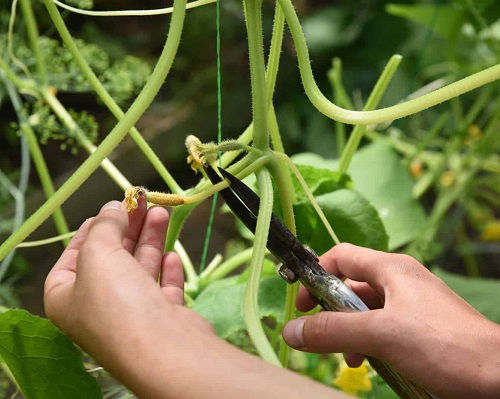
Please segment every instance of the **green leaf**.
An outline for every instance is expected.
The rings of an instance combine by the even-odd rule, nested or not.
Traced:
[[[48,320],[30,314],[23,310],[10,310],[0,314],[0,355],[14,376],[23,393],[27,399],[76,399],[83,398],[87,399],[102,398],[102,393],[94,378],[86,372],[83,366],[81,354],[69,339]]]
[[[337,172],[308,165],[296,165],[298,169],[312,193],[316,196],[328,193],[339,189],[346,188],[350,182],[348,176],[340,176]],[[307,197],[297,178],[293,174],[292,180],[296,197],[295,199],[296,203],[308,201]]]
[[[468,302],[473,307],[489,319],[500,324],[500,309],[498,305],[500,302],[500,280],[483,278],[477,278],[467,277],[448,272],[436,267],[433,272],[440,278],[453,290]]]
[[[195,303],[192,309],[207,319],[214,327],[219,337],[226,339],[235,333],[245,329],[245,325],[242,313],[242,306],[246,283],[239,281],[239,276],[235,276],[217,281],[211,284],[196,298]],[[262,279],[259,288],[259,310],[261,317],[272,317],[279,323],[283,323],[283,311],[285,300],[286,289],[285,288],[286,284],[279,276],[275,276]]]
[[[407,19],[421,24],[428,28],[437,32],[447,39],[452,39],[458,32],[464,19],[464,12],[456,7],[439,5],[429,5],[421,4],[417,5],[395,4],[388,4],[385,9],[389,14]]]
[[[389,238],[389,251],[397,248],[416,238],[425,224],[426,218],[422,205],[412,196],[413,179],[399,156],[388,143],[380,140],[359,150],[354,157],[348,171],[354,183],[354,189],[364,195],[377,210],[383,222]]]
[[[388,237],[385,231],[384,226],[375,208],[360,194],[351,190],[343,189],[316,197],[319,205],[341,241],[380,250],[387,250]],[[301,203],[295,206],[298,235],[299,239],[310,246],[318,253],[323,253],[333,246],[333,242],[313,208],[309,203]]]
[[[413,180],[403,163],[399,155],[394,151],[390,145],[382,140],[378,140],[374,143],[368,145],[359,150],[354,156],[348,171],[349,175],[353,182],[354,189],[363,195],[377,210],[389,237],[389,251],[397,248],[416,238],[423,227],[426,219],[425,213],[420,203],[412,197]],[[325,159],[315,154],[303,153],[291,157],[296,164],[311,165],[319,165],[334,172],[337,168],[338,162],[335,160]]]

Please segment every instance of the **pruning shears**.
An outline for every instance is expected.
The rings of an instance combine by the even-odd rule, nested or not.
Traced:
[[[278,271],[281,277],[288,283],[294,283],[299,280],[318,301],[323,308],[327,310],[347,312],[365,311],[369,309],[356,294],[339,278],[326,272],[319,263],[317,255],[309,248],[303,245],[281,221],[274,213],[271,217],[267,246],[271,253],[279,259],[282,263]],[[230,186],[219,192],[231,210],[245,225],[250,231],[255,232],[260,201],[258,195],[240,180],[219,166],[218,170],[224,179],[229,182]],[[213,184],[223,181],[212,166],[204,168]]]
[[[350,287],[337,277],[326,272],[319,263],[318,256],[309,248],[301,243],[283,223],[278,217],[272,213],[267,244],[267,249],[283,263],[278,270],[281,277],[288,283],[301,282],[324,309],[330,311],[353,312],[370,310]],[[220,194],[234,214],[240,219],[251,232],[255,233],[260,202],[258,195],[240,180],[222,168],[217,168],[220,176],[212,166],[206,166],[205,170],[213,185],[222,182],[225,178],[230,186],[221,190]],[[401,398],[408,399],[433,399],[432,395],[401,375],[391,366],[379,359],[368,357],[370,364]]]

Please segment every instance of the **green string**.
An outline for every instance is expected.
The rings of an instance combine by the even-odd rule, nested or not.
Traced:
[[[222,124],[221,103],[222,105],[221,96],[221,68],[220,45],[220,0],[216,0],[216,41],[217,75],[217,143],[220,144],[222,137]],[[200,264],[199,270],[200,274],[205,268],[208,251],[212,229],[218,195],[218,193],[215,193],[212,200],[211,210],[204,242],[204,244]],[[221,160],[219,152],[218,154],[219,165]]]

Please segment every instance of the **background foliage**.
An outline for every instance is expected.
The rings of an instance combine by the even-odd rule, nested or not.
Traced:
[[[302,92],[292,41],[286,36],[274,102],[286,147],[341,239],[381,250],[406,251],[419,258],[461,295],[493,321],[500,321],[495,299],[500,291],[499,233],[500,141],[499,82],[411,117],[369,129],[345,176],[337,174],[338,158],[351,128],[335,123],[315,111]],[[295,1],[306,34],[316,77],[321,89],[339,102],[360,110],[385,63],[394,52],[405,57],[381,104],[393,104],[427,85],[438,87],[500,61],[500,6],[495,0],[401,1],[396,4],[378,0],[347,1]],[[185,188],[196,180],[185,164],[184,137],[192,132],[207,142],[216,136],[215,26],[213,5],[188,11],[181,47],[169,81],[139,124],[140,130]],[[40,144],[55,183],[59,186],[86,156],[78,137],[39,99],[22,92],[22,111],[16,110],[5,85],[0,80],[0,169],[2,178],[0,186],[0,233],[7,235],[42,202],[43,195],[36,172],[29,174],[29,184],[15,202],[11,188],[28,175],[30,168],[22,168],[22,144],[18,114],[25,115]],[[98,19],[63,13],[66,21],[78,42],[78,46],[112,96],[126,109],[146,80],[163,43],[167,27],[164,17]],[[33,2],[42,37],[39,43],[46,58],[49,83],[90,142],[99,142],[113,124],[112,118],[95,96],[67,50],[62,46],[41,3]],[[251,120],[247,51],[241,3],[234,0],[221,1],[223,138],[236,138]],[[60,243],[40,248],[17,250],[0,285],[0,301],[6,308],[20,306],[42,315],[41,294],[43,279],[60,252]],[[252,352],[240,310],[246,273],[213,282],[194,299],[193,308],[213,322],[219,335]],[[14,335],[27,345],[51,335],[53,341],[40,349],[50,352],[47,362],[61,350],[81,363],[78,353],[62,344],[53,345],[60,337],[39,319],[17,310],[0,314],[6,338],[0,341],[0,354],[6,363]],[[63,208],[72,230],[85,218],[94,214],[105,201],[122,196],[103,173],[96,173]],[[283,325],[284,283],[276,277],[270,261],[260,287],[259,307],[273,338]],[[296,180],[295,204],[299,238],[321,253],[333,245]],[[114,160],[127,177],[138,184],[163,189],[161,181],[128,141],[114,153]],[[221,252],[225,258],[249,246],[248,234],[241,236],[230,215],[216,212],[216,227],[208,259]],[[295,354],[291,364],[296,370],[331,385],[339,363],[335,357]],[[208,206],[200,206],[189,220],[180,237],[196,263],[201,251],[200,225],[206,225]],[[36,63],[26,37],[23,17],[17,17],[13,37],[14,55],[31,71]],[[7,31],[11,2],[1,2],[0,7],[0,55],[7,54]],[[119,397],[128,393],[105,374],[98,372],[107,395]],[[99,1],[99,9],[138,8],[137,1]],[[12,320],[39,326],[35,338],[9,327]],[[371,392],[359,393],[367,397],[387,397],[387,387],[373,376]],[[273,3],[265,2],[265,34],[270,36]],[[32,238],[56,235],[52,225],[47,222]],[[83,8],[93,7],[91,0],[69,2]],[[164,2],[150,0],[148,8],[164,7]],[[16,73],[22,73],[21,65],[13,63]],[[27,210],[17,213],[20,202]],[[14,366],[8,365],[18,381]]]

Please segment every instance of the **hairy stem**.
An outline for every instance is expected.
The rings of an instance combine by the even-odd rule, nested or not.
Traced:
[[[262,24],[262,18],[261,14],[262,4],[262,0],[243,0],[244,4],[247,30],[250,66],[250,71],[252,94],[253,122],[253,140],[254,146],[262,150],[269,148],[269,143],[267,121],[267,110],[268,112],[266,89],[266,73],[263,49]]]
[[[258,174],[258,183],[261,195],[261,199],[258,216],[251,262],[249,267],[250,273],[245,292],[243,307],[243,314],[249,335],[259,354],[263,359],[280,367],[280,363],[275,353],[266,336],[261,323],[258,307],[258,295],[260,278],[262,270],[262,266],[265,254],[273,203],[273,192],[271,180],[269,173],[266,169],[261,169]]]
[[[491,67],[467,77],[449,85],[417,98],[394,106],[372,111],[353,111],[342,108],[329,101],[320,90],[315,81],[312,71],[310,59],[304,34],[291,0],[278,0],[283,10],[295,45],[302,82],[307,96],[316,109],[331,119],[350,124],[359,124],[366,125],[390,121],[414,114],[496,80],[500,78],[500,64]]]
[[[22,241],[55,211],[75,190],[98,168],[100,164],[121,141],[151,103],[162,85],[169,72],[177,51],[182,31],[184,21],[186,0],[174,0],[174,9],[167,39],[165,46],[154,70],[145,86],[132,105],[115,127],[89,157],[67,181],[57,190],[51,198],[47,201],[13,234],[0,246],[0,259],[4,258],[14,247]]]

